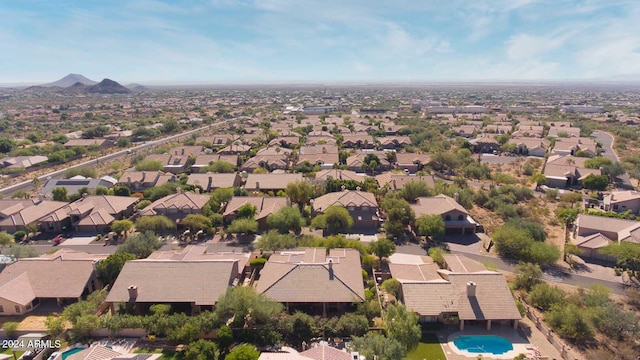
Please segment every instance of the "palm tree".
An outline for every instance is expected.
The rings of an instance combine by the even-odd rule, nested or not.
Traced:
[[[40,182],[40,179],[36,176],[35,175],[32,181],[32,184],[34,188],[34,192],[37,194],[38,194]]]

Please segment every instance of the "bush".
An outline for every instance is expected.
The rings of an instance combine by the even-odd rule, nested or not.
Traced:
[[[174,222],[165,216],[161,215],[156,215],[154,216],[143,216],[136,219],[135,224],[136,231],[143,232],[151,231],[161,233],[168,230],[172,230],[176,228],[176,226]]]
[[[402,285],[397,279],[391,278],[382,282],[381,287],[384,291],[392,295],[397,299],[400,300],[402,297]]]
[[[244,234],[251,234],[257,232],[258,224],[256,220],[247,218],[238,218],[231,223],[227,228],[227,233]]]
[[[267,261],[267,259],[265,258],[259,257],[261,258],[257,258],[250,261],[249,265],[252,267],[263,267]]]
[[[136,206],[137,209],[140,210],[145,208],[151,204],[152,202],[149,200],[141,200]]]
[[[16,338],[17,330],[19,323],[17,322],[5,322],[2,327],[3,330],[8,338]]]
[[[540,283],[533,286],[527,297],[528,302],[534,306],[544,311],[551,309],[552,306],[557,305],[562,305],[566,302],[565,298],[565,294],[562,290],[557,287],[548,285],[547,283]]]
[[[26,232],[22,230],[17,230],[13,235],[13,239],[14,237],[15,241],[23,241],[26,236]]]

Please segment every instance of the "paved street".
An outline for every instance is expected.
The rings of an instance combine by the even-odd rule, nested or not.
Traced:
[[[481,157],[481,163],[496,164],[507,164],[515,162],[519,157],[513,156],[502,156],[490,154],[482,154]]]
[[[620,162],[619,158],[613,149],[614,137],[612,134],[606,132],[600,131],[594,131],[592,135],[596,140],[598,142],[602,144],[603,151],[602,156],[610,159],[613,161]],[[617,186],[624,189],[634,189],[633,185],[631,182],[629,175],[626,173],[617,178]]]

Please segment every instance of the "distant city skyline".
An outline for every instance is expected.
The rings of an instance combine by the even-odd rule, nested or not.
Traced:
[[[252,84],[257,83],[408,82],[529,80],[640,80],[640,0],[453,0],[449,1],[383,0],[228,0],[186,1],[130,0],[66,2],[23,0],[2,3],[0,14],[0,84],[43,83],[55,81],[70,73],[78,73],[97,81],[109,78],[124,84],[132,82],[151,85],[172,84]]]

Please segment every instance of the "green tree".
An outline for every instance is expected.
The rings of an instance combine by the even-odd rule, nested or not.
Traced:
[[[317,228],[323,228],[327,234],[335,234],[348,232],[353,225],[354,221],[346,208],[336,205],[332,205],[327,208],[324,213],[315,217],[312,222],[311,226]]]
[[[384,212],[386,219],[384,226],[386,232],[391,236],[396,238],[402,236],[407,226],[415,221],[415,213],[406,200],[392,197],[384,197],[381,202],[380,205]]]
[[[591,190],[596,190],[601,191],[606,189],[609,183],[609,178],[605,175],[598,175],[590,174],[582,180],[583,188]]]
[[[54,339],[61,335],[65,329],[64,322],[64,318],[60,316],[47,316],[44,323],[47,329],[47,333]]]
[[[626,339],[635,338],[640,332],[640,325],[638,321],[638,315],[630,311],[625,311],[613,302],[608,301],[597,307],[594,318],[594,324],[597,329],[610,338],[615,340],[622,341]]]
[[[362,337],[354,337],[352,340],[352,347],[368,360],[373,360],[376,355],[378,360],[394,360],[403,359],[406,353],[402,343],[392,338],[388,338],[376,332],[370,332]]]
[[[258,241],[257,246],[260,249],[266,251],[275,251],[284,249],[295,248],[297,244],[295,237],[290,234],[281,234],[275,230],[270,230],[270,231],[262,235]]]
[[[111,225],[111,230],[115,232],[119,235],[121,234],[125,234],[130,231],[133,227],[133,223],[129,220],[125,219],[121,220],[115,220]]]
[[[199,324],[192,322],[186,322],[181,326],[172,330],[170,330],[168,336],[169,340],[189,344],[195,341],[200,333],[201,330]]]
[[[5,322],[2,327],[2,329],[5,333],[7,337],[11,338],[15,338],[17,334],[17,329],[20,323],[16,322]]]
[[[438,236],[444,234],[445,230],[445,224],[441,216],[437,214],[431,215],[423,215],[417,218],[415,222],[416,224],[416,234],[422,236]]]
[[[4,247],[10,246],[14,244],[15,241],[13,235],[9,234],[5,231],[1,231],[3,232],[0,232],[0,249]]]
[[[143,216],[136,219],[135,223],[135,227],[138,232],[143,232],[151,231],[159,233],[166,232],[164,231],[175,229],[177,225],[171,220],[163,215],[156,215],[154,216]]]
[[[207,217],[201,214],[189,214],[185,216],[181,222],[181,225],[187,227],[193,232],[201,230],[208,230],[211,226],[211,220]]]
[[[111,193],[110,189],[105,186],[100,185],[98,186],[97,186],[95,191],[95,195],[110,195]]]
[[[310,342],[317,332],[316,325],[316,320],[311,316],[297,310],[294,314],[288,316],[284,316],[279,327],[284,335],[284,339],[289,343],[293,344],[295,347],[299,347],[302,342]]]
[[[535,264],[527,263],[521,263],[516,266],[516,273],[517,275],[514,281],[514,287],[517,289],[524,289],[528,291],[534,286],[541,282],[542,276],[542,272],[539,265]]]
[[[376,170],[380,165],[381,163],[379,158],[376,154],[370,153],[365,156],[365,157],[363,161],[363,166],[362,164],[363,169],[372,171],[371,172],[373,176],[374,175]]]
[[[77,318],[73,326],[73,331],[74,335],[82,338],[89,337],[93,331],[97,330],[100,326],[100,321],[97,315],[93,314],[87,314],[81,316]]]
[[[394,253],[396,249],[395,244],[391,241],[384,238],[370,243],[369,248],[372,253],[378,257],[381,262],[383,258],[388,257]]]
[[[219,356],[219,352],[214,342],[202,339],[187,345],[184,354],[184,360],[217,360]]]
[[[389,294],[393,295],[396,299],[401,300],[402,298],[402,284],[397,279],[391,278],[382,282],[381,287],[383,290]]]
[[[129,197],[131,196],[131,192],[129,188],[125,186],[115,186],[113,189],[113,194],[116,196]]]
[[[68,192],[67,188],[63,187],[57,187],[53,189],[52,190],[52,196],[54,201],[61,201],[63,202],[68,200]]]
[[[216,335],[218,346],[221,350],[225,351],[234,343],[232,328],[227,325],[222,325],[216,333]]]
[[[292,203],[298,204],[299,208],[303,209],[304,207],[309,201],[313,196],[314,192],[314,188],[309,182],[305,181],[298,181],[287,184],[285,191]]]
[[[611,256],[616,259],[618,265],[633,272],[635,277],[638,277],[638,271],[640,271],[640,245],[625,241],[612,244],[598,250],[602,254]]]
[[[431,195],[431,192],[426,182],[417,180],[413,180],[404,184],[403,188],[400,192],[401,196],[409,203],[415,203],[417,198]]]
[[[561,336],[569,339],[578,344],[584,344],[594,339],[595,333],[593,326],[585,313],[585,311],[574,304],[556,304],[544,315],[547,322],[552,328],[556,332]]]
[[[219,298],[214,311],[215,318],[232,327],[236,327],[262,325],[268,324],[283,313],[283,307],[281,303],[272,300],[262,294],[258,294],[253,287],[231,287],[227,289],[226,293]]]
[[[256,233],[258,229],[258,224],[256,220],[247,218],[239,218],[234,220],[227,228],[227,233],[242,234],[249,234]]]
[[[566,303],[565,294],[562,290],[557,287],[548,285],[547,283],[542,282],[533,286],[527,297],[527,301],[536,307],[544,311],[550,310],[553,305],[560,304],[562,305]]]
[[[0,153],[5,153],[5,154],[10,152],[14,149],[16,148],[16,143],[13,139],[7,138],[0,138]]]
[[[544,174],[540,173],[535,173],[537,174],[533,174],[530,178],[530,181],[535,184],[536,184],[536,188],[537,188],[546,183],[546,177]]]
[[[220,160],[219,160],[212,163],[208,166],[207,167],[203,167],[200,171],[206,173],[206,172],[221,173],[234,173],[236,170],[236,166],[226,161]]]
[[[422,334],[420,325],[418,323],[418,316],[416,313],[408,311],[402,304],[389,304],[384,312],[385,325],[385,329],[389,337],[401,343],[405,350],[408,352],[416,348],[419,343]]]
[[[247,203],[238,208],[237,213],[238,218],[242,218],[253,219],[255,216],[257,212],[257,207],[251,204]]]
[[[577,218],[579,214],[579,210],[574,208],[558,208],[556,211],[556,217],[564,223],[567,227],[573,224]]]
[[[225,358],[225,360],[258,360],[260,353],[255,346],[248,344],[240,344],[242,345],[235,346],[229,353]]]
[[[105,259],[99,262],[96,267],[98,278],[106,285],[112,285],[115,281],[125,263],[130,260],[135,260],[136,256],[132,254],[125,252],[117,252],[110,255]]]
[[[147,231],[143,233],[138,233],[129,237],[118,247],[117,252],[124,252],[132,254],[139,258],[146,258],[154,251],[159,249],[162,245],[155,232]]]
[[[358,336],[362,336],[368,332],[369,326],[369,321],[367,317],[363,315],[351,313],[346,313],[339,318],[336,324],[335,328],[337,336],[351,337]]]
[[[613,163],[610,159],[603,157],[595,157],[584,161],[584,164],[585,168],[596,169],[598,169],[605,166],[610,165]]]
[[[288,234],[291,230],[296,234],[300,233],[301,229],[306,223],[300,212],[299,208],[295,207],[285,206],[267,217],[267,223],[270,229],[277,229],[282,234]]]
[[[448,253],[448,251],[441,247],[438,246],[429,248],[428,253],[429,257],[431,257],[433,261],[437,263],[441,268],[444,268],[446,264],[443,255]]]

